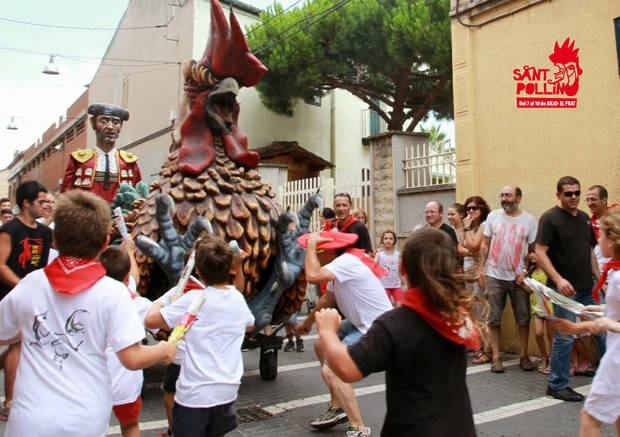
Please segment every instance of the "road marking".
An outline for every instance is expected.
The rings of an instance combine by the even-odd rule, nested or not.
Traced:
[[[474,414],[474,423],[478,425],[504,419],[539,409],[561,404],[563,401],[544,396],[539,398],[507,405],[502,407]],[[313,405],[326,403],[331,399],[329,393],[320,395],[288,401],[262,408],[275,416],[289,410]],[[357,397],[372,394],[385,392],[385,383],[371,386],[361,387],[354,390]],[[140,430],[147,430],[167,428],[168,424],[167,420],[140,422]],[[318,361],[278,367],[278,371],[283,372],[312,367],[318,367]],[[469,366],[466,371],[467,375],[482,373],[491,370],[487,365]],[[119,425],[109,427],[107,435],[117,435],[121,433]],[[586,395],[590,388],[590,384],[576,387],[577,392]],[[518,359],[503,362],[505,367],[513,366],[519,363]],[[245,372],[244,376],[260,374],[258,370]]]
[[[491,410],[475,414],[474,415],[474,421],[476,425],[480,425],[486,423],[504,419],[510,417],[526,413],[532,411],[564,403],[564,401],[544,396],[539,398],[534,399],[527,401],[511,404]],[[589,392],[590,384],[576,387],[575,391],[585,395]]]
[[[145,422],[140,422],[139,427],[141,431],[157,429],[163,428],[168,429],[168,421],[164,419],[165,420],[160,420]],[[109,427],[106,435],[121,435],[120,425],[117,425]]]
[[[288,410],[327,402],[331,399],[329,394],[321,395],[298,399],[280,403],[262,408],[273,414],[279,414]],[[385,384],[380,384],[378,385],[370,386],[354,389],[356,396],[371,394],[381,392],[385,390]],[[477,366],[475,367],[468,367],[466,373],[469,375],[484,372],[490,370],[489,366]],[[520,360],[516,359],[504,362],[504,366],[510,366],[518,364]],[[318,362],[316,364],[318,367]]]

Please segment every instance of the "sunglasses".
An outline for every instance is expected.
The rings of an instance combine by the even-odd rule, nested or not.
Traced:
[[[579,197],[581,193],[580,189],[575,191],[566,191],[562,193],[564,197],[570,198],[571,197]]]
[[[480,210],[480,207],[476,206],[470,206],[465,209],[468,211],[476,211]]]

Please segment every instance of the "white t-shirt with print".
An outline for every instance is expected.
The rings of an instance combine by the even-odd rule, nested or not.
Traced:
[[[112,389],[112,401],[113,405],[121,405],[134,402],[141,393],[144,378],[142,370],[133,371],[124,367],[112,349],[108,348],[106,351],[108,368],[111,377]],[[152,303],[148,298],[138,296],[132,301],[139,315],[140,321],[144,324],[146,314]]]
[[[343,315],[362,333],[366,333],[375,319],[385,312],[391,310],[392,306],[382,284],[370,269],[357,257],[345,252],[324,267],[335,275],[336,279],[328,283],[327,290],[334,293],[339,308]]]
[[[399,272],[400,253],[396,249],[391,255],[383,251],[379,252],[377,261],[379,265],[387,271],[389,275],[379,278],[384,288],[389,288],[389,289],[401,287],[401,282]]]
[[[0,303],[0,338],[6,340],[22,332],[21,356],[16,379],[14,397],[5,436],[68,436],[99,437],[105,435],[111,411],[111,382],[107,367],[105,351],[108,344],[116,353],[144,339],[144,329],[125,285],[108,277],[104,277],[87,290],[74,295],[62,294],[53,290],[42,269],[29,273]]]
[[[524,210],[519,216],[513,217],[507,215],[502,208],[493,211],[488,215],[484,229],[484,236],[491,238],[485,270],[487,276],[500,280],[512,281],[516,279],[516,275],[524,269],[527,255],[528,245],[534,243],[536,238],[537,226],[535,218]]]
[[[192,302],[203,293],[206,299],[192,327],[184,337],[185,351],[180,373],[176,385],[175,402],[186,407],[197,408],[205,408],[230,403],[236,399],[243,370],[241,347],[247,327],[254,325],[254,317],[248,307],[244,297],[234,286],[229,286],[225,289],[210,287],[200,290],[191,290],[177,300],[161,309],[161,315],[170,328],[175,328]]]

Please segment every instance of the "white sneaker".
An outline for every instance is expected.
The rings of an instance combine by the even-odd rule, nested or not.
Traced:
[[[361,427],[350,426],[347,431],[346,434],[347,437],[370,437],[370,435],[371,431],[369,427]]]

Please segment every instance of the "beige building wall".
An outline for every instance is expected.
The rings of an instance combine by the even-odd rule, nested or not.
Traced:
[[[556,182],[561,176],[570,175],[579,178],[583,191],[593,184],[602,184],[608,188],[611,203],[620,199],[620,82],[613,19],[620,16],[620,2],[613,0],[584,1],[580,0],[527,1],[523,0],[465,0],[460,2],[459,17],[466,24],[483,24],[474,28],[465,26],[458,22],[455,7],[456,1],[452,0],[451,16],[455,122],[457,151],[457,201],[463,201],[470,195],[478,194],[485,198],[493,209],[500,207],[498,193],[506,183],[517,183],[524,192],[522,207],[537,216],[556,204]],[[517,81],[513,78],[515,69],[524,70],[524,66],[551,69],[554,65],[549,59],[556,41],[561,45],[569,37],[579,49],[579,63],[583,72],[579,79],[576,108],[517,108]],[[502,348],[517,352],[518,343],[512,311],[508,302],[502,325]],[[533,334],[529,337],[530,353],[538,354]],[[583,194],[580,209],[589,213]]]
[[[9,185],[8,178],[10,170],[8,168],[0,170],[0,197],[9,197]]]
[[[201,60],[210,30],[210,0],[190,0],[181,7],[172,7],[166,2],[153,2],[149,0],[131,0],[119,27],[135,27],[169,22],[167,29],[119,30],[111,42],[103,62],[90,86],[90,102],[108,102],[117,104],[129,110],[131,118],[124,125],[117,146],[129,149],[140,157],[140,166],[145,182],[154,180],[169,151],[171,133],[163,130],[170,127],[170,110],[176,110],[183,93],[180,63],[190,59]],[[318,106],[298,101],[294,109],[296,116],[289,118],[275,114],[264,107],[255,88],[242,88],[238,100],[241,106],[239,121],[240,128],[248,137],[248,148],[263,146],[273,141],[297,141],[299,145],[335,164],[338,171],[352,172],[370,165],[368,147],[362,146],[362,109],[366,107],[360,100],[346,92],[338,90],[328,93]],[[238,8],[233,9],[242,28],[256,21],[255,15]],[[114,59],[154,60],[151,66],[135,67],[139,63]],[[89,129],[89,144],[95,144],[94,133]],[[224,11],[228,17],[229,5],[222,3]],[[162,61],[174,63],[160,65]]]
[[[620,197],[620,122],[620,83],[613,18],[620,16],[620,3],[616,0],[560,0],[536,2],[521,0],[460,2],[460,17],[463,22],[476,24],[491,20],[479,28],[469,28],[458,23],[455,14],[455,0],[451,1],[455,122],[457,150],[457,201],[464,201],[470,194],[482,195],[494,209],[499,207],[498,192],[508,182],[517,183],[524,191],[523,207],[537,216],[556,203],[555,186],[558,179],[566,174],[578,177],[584,189],[596,183],[606,186],[614,202]],[[556,41],[561,45],[568,36],[579,50],[579,62],[583,72],[579,79],[576,108],[516,108],[516,83],[512,70],[526,66],[552,68],[553,64],[549,59]],[[580,208],[588,210],[583,200]],[[468,9],[473,2],[477,7]]]

